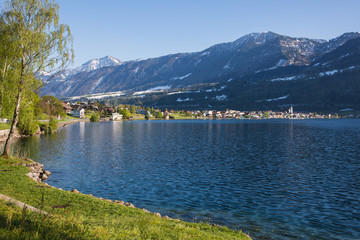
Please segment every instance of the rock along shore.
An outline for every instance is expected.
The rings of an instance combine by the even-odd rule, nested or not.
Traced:
[[[38,183],[42,183],[50,187],[55,188],[55,187],[43,182],[42,181],[47,179],[51,174],[51,172],[44,169],[44,165],[43,165],[32,160],[28,158],[24,158],[22,159],[28,163],[26,163],[16,164],[19,165],[28,167],[29,171],[26,175],[30,177],[30,178]],[[133,203],[116,200],[113,201],[109,199],[105,199],[101,197],[96,197],[91,194],[87,194],[91,197],[106,201],[115,203],[121,205],[133,208],[137,208],[132,204]],[[181,221],[178,219],[173,219],[167,216],[163,216],[159,213],[155,212],[154,215],[165,218],[166,219],[171,219],[177,221]],[[83,194],[78,191],[78,190],[74,189],[70,191],[76,194]],[[144,208],[141,210],[147,213],[151,213],[151,212]],[[59,188],[59,190],[64,190],[60,188]]]

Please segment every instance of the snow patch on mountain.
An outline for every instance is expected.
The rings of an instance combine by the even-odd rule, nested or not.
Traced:
[[[262,100],[258,100],[255,102],[266,102],[264,101],[268,102],[282,100],[286,99],[290,96],[289,95],[288,93],[287,95],[276,98]]]
[[[65,94],[68,93],[69,89],[70,90],[72,86],[71,83],[65,90],[64,92]]]
[[[274,66],[277,67],[286,66],[288,63],[288,61],[284,59],[280,59],[279,62]]]
[[[171,88],[171,86],[169,85],[165,85],[167,86],[160,86],[149,89],[146,91],[152,91],[167,90]]]
[[[272,101],[276,101],[286,99],[289,97],[289,94],[281,97],[270,99],[266,99],[265,101],[269,102]]]
[[[95,84],[91,90],[90,89],[90,94],[92,94],[96,88],[96,87],[100,85],[104,77],[100,77],[95,83]]]
[[[144,91],[139,91],[132,94],[134,95],[139,95],[151,93],[162,92],[171,88],[171,86],[169,85],[165,85],[167,86],[160,86],[152,88],[149,89]]]
[[[132,71],[135,73],[137,73],[139,69],[139,67],[137,67]]]
[[[180,102],[192,101],[194,99],[189,98],[181,99],[183,98],[179,98],[175,101]]]
[[[324,72],[320,72],[319,75],[319,77],[327,76],[331,76],[337,73],[341,73],[345,71],[349,71],[360,68],[360,66],[351,66],[349,67],[344,69],[338,70],[337,69],[329,71]]]
[[[121,91],[117,91],[117,92],[98,93],[94,94],[90,94],[78,96],[75,96],[68,99],[73,100],[75,100],[83,98],[94,99],[98,100],[99,99],[107,98],[112,97],[116,97],[125,95],[125,93]]]
[[[229,69],[231,69],[232,68],[229,62],[223,67],[224,70]]]
[[[203,53],[202,52],[201,56],[209,56],[210,54],[210,52],[208,51]]]
[[[189,73],[185,75],[180,77],[174,77],[173,80],[183,80],[183,79],[188,77],[191,76],[192,73]]]
[[[221,96],[217,96],[214,98],[218,101],[222,101],[227,100],[227,95],[219,95]]]
[[[292,77],[289,77],[279,78],[269,80],[272,82],[279,81],[288,81],[295,80],[299,78],[299,76],[290,76]]]
[[[333,71],[328,71],[319,73],[320,78],[321,77],[326,76],[330,76],[335,74],[339,72],[338,70],[331,70]]]

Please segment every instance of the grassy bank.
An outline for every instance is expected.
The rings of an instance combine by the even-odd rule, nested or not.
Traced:
[[[0,200],[0,239],[248,239],[245,234],[203,223],[192,223],[162,218],[152,213],[146,213],[140,209],[127,207],[110,201],[98,199],[89,195],[74,193],[53,188],[41,183],[37,183],[25,175],[28,171],[27,167],[13,164],[25,163],[27,160],[15,158],[9,160],[0,158],[0,193],[8,196],[48,212],[51,216],[33,213],[6,202]]]
[[[3,130],[10,129],[11,125],[10,123],[0,123],[0,130]]]

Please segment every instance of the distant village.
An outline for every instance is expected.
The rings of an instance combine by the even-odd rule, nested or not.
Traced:
[[[335,118],[339,118],[339,114],[326,114],[294,112],[293,105],[286,111],[249,111],[227,110],[223,111],[211,110],[197,110],[189,111],[181,110],[183,111],[175,110],[164,110],[145,108],[137,105],[130,116],[125,116],[121,114],[123,110],[130,110],[130,106],[122,105],[115,107],[105,103],[101,108],[95,103],[83,103],[61,102],[62,105],[66,113],[74,117],[84,119],[89,118],[88,112],[96,113],[97,112],[101,112],[101,116],[100,120],[111,120],[115,121],[125,119],[133,120],[138,119],[150,118],[173,119],[178,119],[178,116],[183,116],[180,118],[205,119],[314,119]],[[134,112],[137,117],[134,117]]]

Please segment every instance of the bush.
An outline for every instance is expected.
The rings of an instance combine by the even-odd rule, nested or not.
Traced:
[[[94,114],[92,115],[91,116],[90,121],[93,122],[99,122],[99,116],[95,114]]]
[[[51,118],[48,123],[38,123],[39,126],[41,131],[44,131],[46,133],[51,133],[57,129],[58,120]]]
[[[19,120],[17,124],[17,128],[21,134],[26,135],[30,135],[34,134],[38,130],[38,126],[34,112],[34,111],[31,106],[21,110],[19,116]]]
[[[162,115],[161,111],[157,111],[159,112],[156,112],[155,117],[158,118],[163,118],[163,113]]]
[[[58,120],[57,120],[53,118],[51,118],[49,122],[49,126],[51,130],[52,131],[57,130],[57,128]]]

